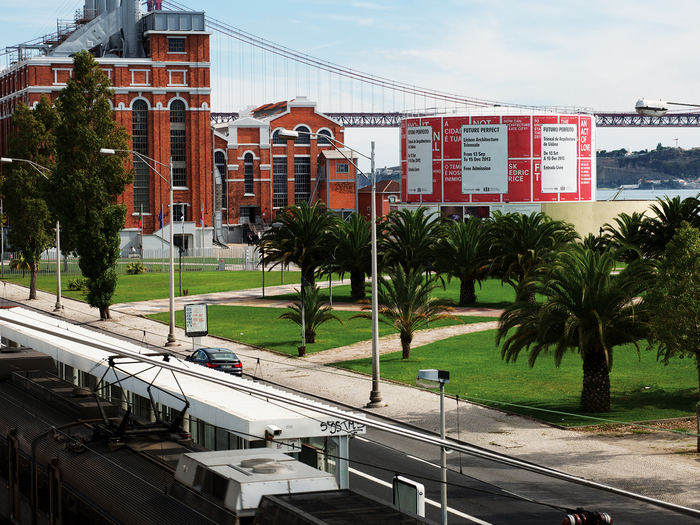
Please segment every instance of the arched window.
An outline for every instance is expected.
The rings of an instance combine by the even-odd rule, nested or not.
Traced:
[[[287,140],[279,137],[279,131],[281,130],[275,130],[272,137],[272,144],[275,145],[285,145],[287,144]]]
[[[331,145],[331,142],[329,138],[331,137],[331,132],[328,130],[324,129],[324,130],[319,131],[317,137],[317,144],[320,145]]]
[[[227,175],[227,167],[225,154],[221,151],[215,151],[215,165],[219,174],[220,178],[223,180]]]
[[[133,154],[134,175],[133,190],[133,200],[134,212],[141,212],[150,213],[149,168],[146,162],[137,155]],[[148,106],[145,100],[137,100],[133,103],[132,110],[132,150],[147,157],[149,152],[148,143]]]
[[[309,128],[305,126],[298,126],[295,130],[300,134],[295,141],[295,145],[300,145],[304,146],[306,145],[310,145],[310,141],[311,137]]]
[[[249,152],[244,155],[244,194],[254,194],[254,187],[253,183],[254,177],[254,165],[253,163],[254,159],[253,154]]]
[[[171,103],[170,110],[171,154],[172,160],[172,184],[176,187],[187,187],[187,174],[186,165],[187,161],[186,150],[186,114],[184,101],[176,100]]]

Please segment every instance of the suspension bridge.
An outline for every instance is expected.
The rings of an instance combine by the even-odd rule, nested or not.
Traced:
[[[465,112],[463,111],[494,107],[575,113],[594,114],[597,127],[700,127],[700,112],[670,112],[662,116],[650,116],[629,112],[597,112],[592,108],[535,106],[476,98],[420,87],[356,70],[302,53],[256,36],[217,19],[206,17],[206,29],[213,34],[210,40],[212,124],[227,122],[238,119],[239,111],[248,106],[259,106],[267,103],[293,99],[302,94],[315,101],[323,113],[337,120],[346,127],[398,127],[402,118]],[[28,49],[40,53],[43,45],[54,43],[85,21],[86,13],[79,11],[73,21],[57,23],[57,32],[0,52],[0,56],[16,54],[16,60],[21,60]],[[173,0],[147,0],[148,8],[158,7],[169,11],[198,11]]]

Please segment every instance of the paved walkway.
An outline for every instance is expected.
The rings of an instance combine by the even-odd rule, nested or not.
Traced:
[[[449,398],[446,402],[447,433],[449,437],[557,469],[568,473],[700,510],[700,470],[699,455],[692,452],[696,439],[665,433],[613,437],[562,429],[471,403],[458,403]],[[375,409],[365,409],[371,387],[370,378],[322,364],[364,354],[366,348],[336,349],[300,359],[251,348],[206,336],[201,343],[210,346],[228,346],[242,358],[245,372],[262,380],[341,403],[356,410],[410,424],[431,432],[439,431],[439,404],[437,395],[433,392],[387,382],[380,384],[384,405]],[[147,344],[163,346],[167,339],[168,327],[142,316],[153,311],[167,311],[167,300],[127,305],[115,305],[112,309],[113,320],[99,321],[98,311],[78,301],[63,299],[65,307],[60,316]],[[215,294],[177,299],[178,308],[189,302],[208,302],[212,304],[261,304],[260,291],[248,290],[223,294]],[[37,301],[27,301],[27,288],[5,283],[0,290],[2,297],[51,313],[55,303],[55,295],[40,292]],[[415,343],[428,342],[460,330],[486,329],[494,325],[486,324],[434,329],[419,334]],[[182,344],[175,352],[184,355],[191,351],[192,344],[178,328],[175,335]],[[380,351],[391,351],[392,339],[382,338]],[[266,299],[268,306],[283,306],[278,300]],[[457,462],[459,458],[452,454],[448,462]],[[493,311],[482,311],[480,315],[494,315]]]

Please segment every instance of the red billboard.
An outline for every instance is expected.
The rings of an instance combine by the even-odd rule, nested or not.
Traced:
[[[401,126],[402,201],[414,203],[530,203],[560,201],[591,201],[595,199],[594,117],[589,115],[549,114],[517,114],[462,116],[441,116],[403,119]]]

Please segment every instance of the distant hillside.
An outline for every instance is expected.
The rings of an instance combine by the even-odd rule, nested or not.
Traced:
[[[694,181],[700,178],[700,148],[685,150],[681,148],[662,147],[659,145],[655,150],[634,152],[628,155],[626,150],[600,151],[597,156],[597,173],[598,187],[617,187],[627,184],[635,184],[647,180],[656,180],[669,181],[668,186],[675,186],[677,180],[681,179],[687,182]]]

